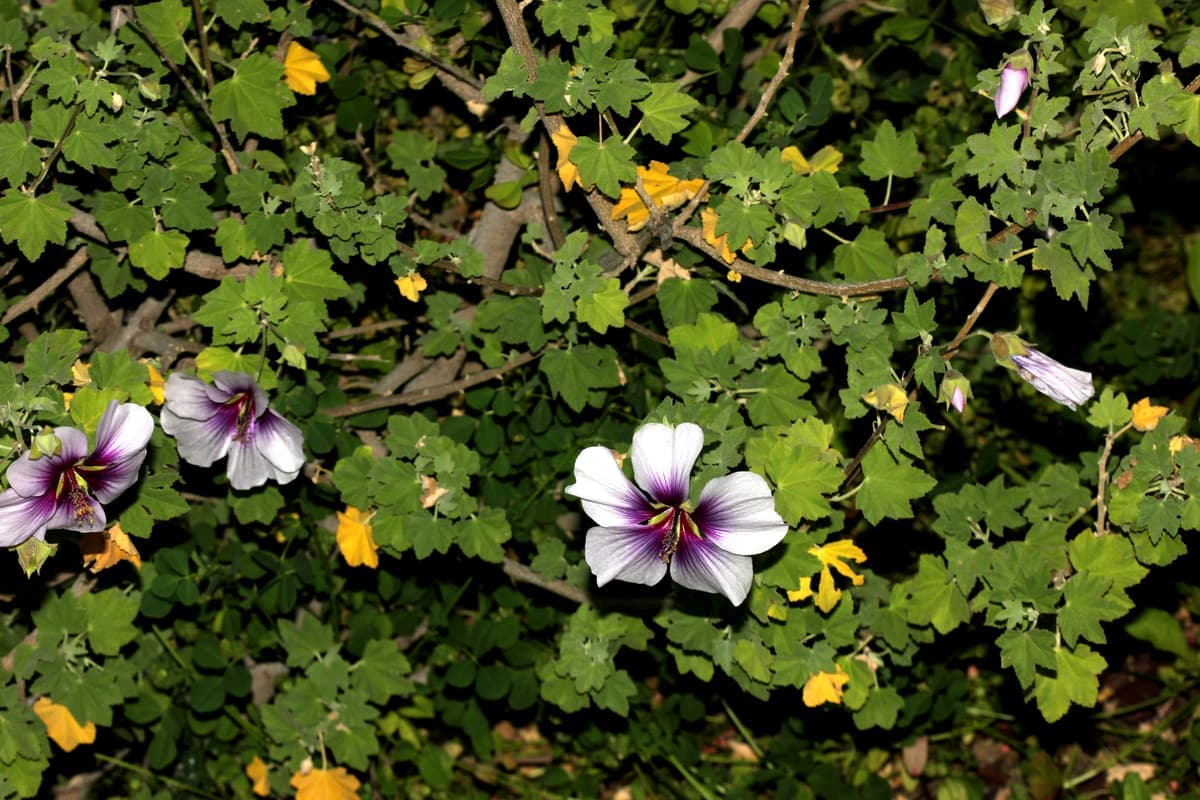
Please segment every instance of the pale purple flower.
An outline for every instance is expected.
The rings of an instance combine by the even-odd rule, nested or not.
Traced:
[[[1023,354],[1012,353],[1010,357],[1020,376],[1038,391],[1059,403],[1074,409],[1088,401],[1094,394],[1094,390],[1091,373],[1068,367],[1032,347],[1026,347],[1027,352]]]
[[[690,472],[703,446],[703,431],[695,424],[685,423],[673,428],[662,424],[647,424],[635,431],[630,453],[636,485],[625,476],[610,449],[597,446],[583,449],[574,465],[575,483],[563,490],[581,500],[585,511],[598,525],[586,532],[585,557],[600,587],[614,579],[648,585],[656,584],[669,572],[677,583],[694,590],[724,594],[735,606],[744,602],[753,579],[752,557],[780,543],[789,528],[775,510],[772,494],[764,478],[752,472],[738,472],[712,480],[704,487],[694,508],[688,501]]]
[[[1028,69],[1014,67],[1010,62],[1001,70],[1000,85],[994,95],[994,100],[997,117],[1001,118],[1016,108],[1022,94],[1029,84],[1030,80],[1030,74]]]
[[[953,387],[953,390],[950,399],[950,405],[961,414],[965,408],[966,398],[961,387]]]
[[[99,422],[94,449],[89,454],[87,436],[74,427],[57,427],[54,432],[60,444],[58,452],[34,458],[27,452],[8,468],[6,475],[10,488],[0,494],[0,547],[17,546],[31,537],[43,540],[48,529],[63,529],[81,532],[102,531],[108,522],[102,504],[112,502],[135,482],[153,429],[153,419],[144,407],[130,403],[121,404],[113,400],[107,407]]]
[[[282,484],[295,480],[304,463],[303,438],[298,428],[268,407],[266,394],[248,374],[222,371],[213,374],[213,384],[178,373],[171,374],[164,388],[165,404],[161,413],[161,423],[165,432],[175,437],[180,456],[190,464],[205,467],[228,455],[227,472],[232,488],[242,490],[257,487],[272,479]]]

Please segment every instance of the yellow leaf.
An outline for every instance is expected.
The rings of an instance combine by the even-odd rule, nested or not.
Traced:
[[[415,272],[395,280],[395,283],[402,295],[411,302],[417,302],[421,292],[427,288],[427,282],[420,274]]]
[[[317,83],[325,82],[330,79],[330,74],[320,60],[317,54],[292,40],[289,45],[284,61],[286,84],[295,92],[299,94],[311,95],[315,94]]]
[[[330,770],[314,769],[306,773],[297,771],[291,778],[290,785],[297,790],[296,800],[357,800],[360,783],[354,776],[348,774],[342,766]]]
[[[379,563],[377,552],[378,548],[372,536],[372,528],[369,523],[374,514],[367,514],[354,507],[348,506],[345,512],[337,512],[338,524],[336,537],[339,548],[349,566],[367,566],[373,569],[377,568]]]
[[[705,208],[701,212],[702,231],[706,241],[715,248],[720,256],[727,264],[732,264],[736,257],[728,246],[728,237],[724,234],[716,236],[716,225],[718,221],[718,214],[710,208]]]
[[[845,685],[849,682],[849,678],[840,665],[836,665],[834,673],[824,672],[819,672],[809,677],[803,689],[802,698],[804,704],[811,708],[826,703],[841,704]]]
[[[252,782],[252,789],[253,793],[261,797],[267,797],[270,793],[270,788],[268,778],[269,767],[264,763],[260,757],[256,755],[249,764],[245,767],[245,773]]]
[[[1196,440],[1191,437],[1184,435],[1176,435],[1170,439],[1168,444],[1170,454],[1173,456],[1181,451],[1185,446],[1196,446]]]
[[[1157,426],[1160,419],[1168,413],[1169,409],[1165,407],[1151,405],[1148,397],[1136,402],[1132,408],[1132,425],[1136,430],[1145,432],[1154,430]]]
[[[96,728],[93,722],[88,722],[82,727],[65,706],[52,702],[48,697],[42,696],[35,702],[33,709],[46,726],[48,735],[60,748],[67,752],[71,752],[80,744],[93,744],[96,736]]]
[[[565,123],[560,125],[558,129],[551,134],[551,140],[555,144],[558,155],[556,169],[565,190],[569,190],[575,185],[579,185],[579,175],[577,166],[569,160],[570,153],[577,142],[577,138]]]
[[[655,207],[673,209],[693,198],[704,185],[703,179],[682,180],[671,175],[667,163],[652,160],[649,167],[637,166],[636,171],[646,195]],[[611,211],[612,220],[618,220],[626,216],[629,230],[633,232],[640,230],[649,221],[650,213],[636,189],[627,187],[622,189],[618,201]]]
[[[72,377],[72,384],[77,387],[81,387],[91,383],[90,374],[90,365],[86,362],[77,359],[72,365],[71,369]]]
[[[805,175],[810,175],[820,172],[824,172],[832,174],[837,172],[840,164],[844,157],[842,153],[835,148],[827,145],[823,147],[815,153],[811,161],[807,160],[795,146],[785,147],[781,153],[781,159],[792,166],[793,170]]]
[[[877,409],[887,412],[899,422],[903,423],[904,414],[909,401],[906,393],[898,384],[888,383],[871,390],[864,394],[862,398],[865,403]]]
[[[83,562],[94,574],[126,560],[140,570],[142,563],[139,551],[117,522],[106,531],[80,534],[79,545],[83,554]]]
[[[141,359],[140,362],[146,366],[148,373],[148,378],[147,385],[151,392],[156,405],[162,405],[165,399],[164,390],[165,384],[163,376],[153,363],[146,359]]]
[[[740,283],[742,279],[742,274],[736,270],[730,269],[727,274],[727,280],[733,283]]]
[[[863,563],[866,559],[866,554],[848,539],[833,542],[826,545],[814,545],[807,552],[816,557],[822,564],[814,601],[818,608],[827,613],[835,607],[843,592],[837,587],[832,572],[836,571],[842,576],[850,579],[853,586],[863,585],[864,577],[854,572],[844,561],[848,559],[857,563]],[[798,602],[813,596],[812,578],[807,576],[801,579],[798,590],[787,591],[789,601]]]

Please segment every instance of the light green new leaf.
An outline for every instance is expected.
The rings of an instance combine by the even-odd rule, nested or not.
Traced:
[[[113,168],[117,166],[116,151],[108,145],[116,136],[113,125],[103,120],[81,114],[77,118],[74,127],[63,143],[63,155],[69,160],[85,169],[90,170],[96,167],[104,167]]]
[[[959,248],[965,253],[986,259],[987,255],[985,243],[990,227],[990,221],[986,209],[973,198],[967,198],[958,207],[955,218],[955,235]]]
[[[1088,417],[1088,422],[1094,426],[1103,430],[1115,431],[1130,421],[1132,413],[1127,397],[1124,393],[1114,393],[1111,387],[1105,387],[1100,396],[1089,408]]]
[[[1073,703],[1090,707],[1096,702],[1099,686],[1097,677],[1107,666],[1105,659],[1086,645],[1082,645],[1074,651],[1059,647],[1055,652],[1057,674],[1054,678],[1038,675],[1035,680],[1035,695],[1038,707],[1047,721],[1054,722],[1061,718]]]
[[[825,495],[835,493],[845,477],[836,464],[819,458],[820,452],[814,449],[799,447],[793,448],[777,447],[772,450],[772,458],[768,466],[769,473],[776,486],[775,497],[776,509],[789,525],[796,526],[803,520],[815,520],[829,515],[832,509]]]
[[[1085,530],[1074,538],[1068,547],[1071,562],[1077,572],[1086,573],[1113,581],[1111,592],[1121,603],[1131,603],[1124,590],[1139,583],[1149,571],[1135,559],[1132,546],[1127,539],[1119,536],[1097,537]]]
[[[1064,243],[1070,248],[1080,263],[1089,261],[1102,269],[1112,270],[1112,263],[1106,251],[1121,247],[1121,237],[1111,229],[1112,217],[1095,211],[1087,221],[1075,219],[1068,222],[1066,230],[1060,234]]]
[[[283,137],[282,109],[295,104],[295,98],[282,80],[285,66],[264,54],[254,52],[237,67],[233,76],[220,82],[211,91],[212,112],[218,121],[230,120],[234,130],[241,139],[255,133],[275,140]]]
[[[898,135],[894,125],[889,121],[885,120],[878,129],[874,140],[863,143],[861,171],[873,180],[880,180],[891,176],[905,178],[912,177],[921,167],[923,159],[918,150],[913,130],[907,130]]]
[[[284,290],[295,299],[303,299],[311,301],[326,301],[348,296],[350,288],[346,281],[332,269],[333,260],[328,252],[314,247],[301,239],[284,250],[281,256],[284,267]]]
[[[5,243],[16,242],[22,254],[30,261],[38,259],[44,251],[47,243],[64,244],[66,237],[66,223],[73,215],[73,210],[59,199],[55,190],[34,198],[14,188],[9,188],[0,199],[0,233]]]
[[[629,296],[621,290],[619,278],[611,278],[604,280],[602,290],[589,292],[579,297],[576,308],[577,318],[602,335],[610,327],[618,328],[624,325],[624,311],[629,303]]]
[[[650,93],[638,106],[642,113],[641,125],[643,130],[661,144],[667,145],[673,135],[683,130],[689,124],[685,117],[699,106],[699,102],[678,88],[675,83],[657,83],[652,85]]]
[[[571,152],[571,161],[578,167],[581,183],[586,187],[596,186],[606,195],[614,199],[619,196],[622,183],[633,185],[637,179],[635,165],[636,151],[616,137],[611,137],[602,143],[588,137],[580,137]]]
[[[923,496],[936,485],[936,481],[927,474],[913,466],[907,459],[899,464],[885,447],[873,447],[862,461],[863,479],[862,487],[856,498],[857,504],[870,524],[875,524],[886,518],[900,519],[912,517],[911,501]]]
[[[167,276],[170,270],[182,266],[189,242],[189,238],[178,230],[148,231],[129,246],[130,261],[153,278],[161,280]]]

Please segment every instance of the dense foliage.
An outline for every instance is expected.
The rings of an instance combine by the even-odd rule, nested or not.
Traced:
[[[1189,787],[1200,761],[1190,726],[1198,679],[1187,539],[1200,525],[1200,441],[1187,436],[1200,349],[1200,235],[1189,203],[1200,141],[1200,9],[1183,0],[892,0],[821,5],[770,0],[496,0],[165,0],[128,6],[84,0],[0,1],[0,469],[0,571],[0,799],[80,791],[98,797],[888,797],[905,792],[982,798],[994,782],[1022,797],[1115,787],[1129,798]]]

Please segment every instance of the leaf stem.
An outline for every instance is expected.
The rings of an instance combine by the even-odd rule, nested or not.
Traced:
[[[211,793],[170,777],[152,771],[140,766],[103,753],[96,752],[94,756],[97,760],[117,766],[163,784],[174,789],[211,800],[224,800],[223,796]]]

